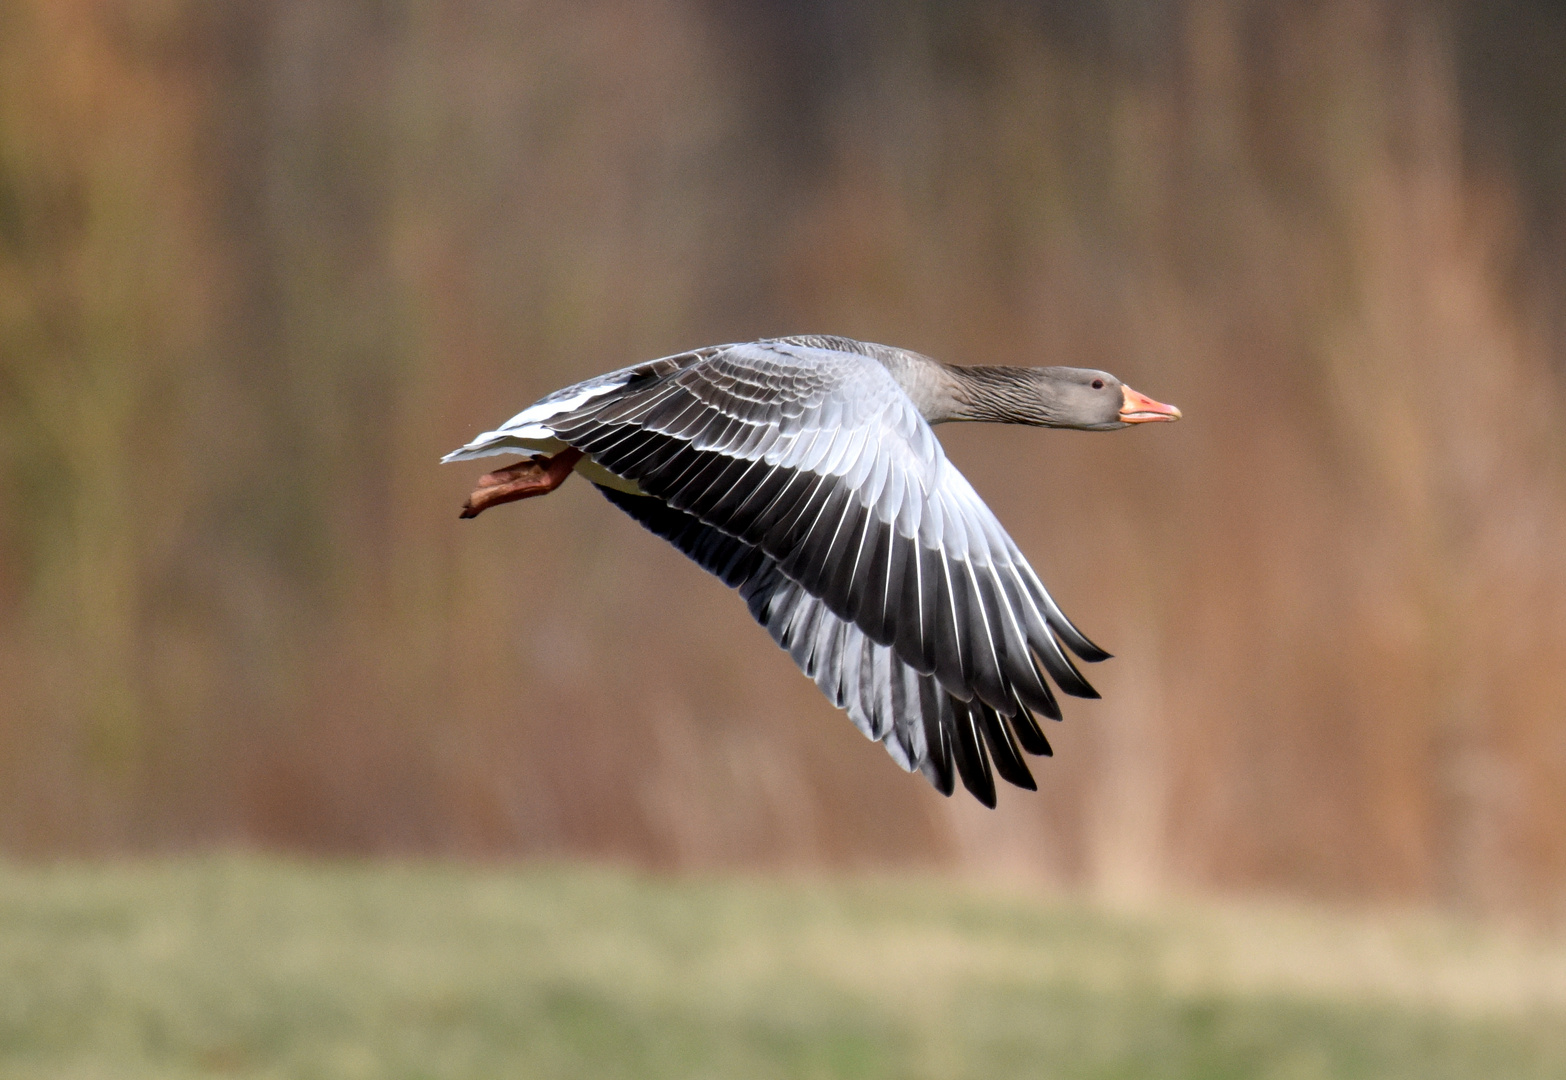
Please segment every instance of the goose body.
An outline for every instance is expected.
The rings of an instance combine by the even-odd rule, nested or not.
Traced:
[[[958,779],[985,805],[995,805],[993,771],[1020,788],[1036,787],[1021,753],[1051,753],[1035,715],[1062,716],[1049,680],[1068,695],[1098,697],[1067,654],[1092,663],[1109,657],[1068,621],[998,520],[945,455],[931,425],[959,419],[1105,430],[1180,416],[1178,410],[1143,397],[1104,372],[1079,368],[955,368],[907,350],[833,337],[800,336],[705,348],[627,367],[554,392],[442,460],[525,454],[535,458],[485,477],[463,514],[471,517],[492,504],[550,491],[575,470],[618,507],[739,592],[754,617],[868,738],[880,741],[903,769],[919,771],[945,795]]]

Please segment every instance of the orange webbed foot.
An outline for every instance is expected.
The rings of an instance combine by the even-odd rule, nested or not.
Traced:
[[[546,494],[561,486],[583,454],[580,450],[568,449],[552,456],[536,455],[529,459],[484,475],[463,506],[460,518],[468,519],[495,505]]]

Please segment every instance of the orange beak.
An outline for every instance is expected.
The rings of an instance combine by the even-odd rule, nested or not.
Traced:
[[[1130,388],[1123,385],[1123,405],[1117,416],[1123,423],[1137,423],[1159,421],[1176,421],[1183,415],[1178,407],[1158,402]]]

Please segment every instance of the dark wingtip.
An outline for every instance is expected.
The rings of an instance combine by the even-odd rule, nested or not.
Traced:
[[[465,504],[462,510],[459,514],[459,519],[463,520],[476,518],[481,511],[472,507],[471,505]]]
[[[1031,791],[1038,791],[1037,782],[1022,759],[1013,752],[1011,757],[1008,761],[1001,755],[993,755],[992,763],[997,773],[1007,782],[1015,787]],[[1005,759],[1005,765],[1000,764]]]
[[[967,704],[947,694],[941,712],[943,730],[949,730],[953,763],[964,787],[981,803],[993,809],[996,804],[996,790],[988,756],[982,743],[983,738],[967,712]]]
[[[1024,750],[1036,756],[1052,756],[1052,749],[1047,739],[1029,710],[1019,704],[1017,712],[1009,720],[1014,734]]]
[[[1008,721],[994,709],[981,703],[970,706],[970,714],[977,723],[989,752],[990,759],[995,772],[1012,785],[1022,789],[1036,791],[1037,784],[1020,753],[1017,744],[1008,728]],[[1011,717],[1013,725],[1017,717]]]
[[[1073,653],[1085,662],[1095,663],[1112,658],[1112,655],[1097,645],[1089,639],[1057,609],[1048,620],[1050,626]]]
[[[1067,654],[1057,647],[1038,656],[1061,691],[1069,695],[1080,698],[1099,698],[1099,694],[1077,669]]]
[[[941,762],[936,759],[932,758],[920,765],[920,771],[935,790],[944,797],[949,798],[954,794],[956,788],[954,771],[949,760],[943,767]]]

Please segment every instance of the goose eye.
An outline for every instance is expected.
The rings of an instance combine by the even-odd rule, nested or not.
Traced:
[[[1104,387],[1104,383],[1102,379],[1094,379],[1091,384],[1093,389],[1101,389]]]

